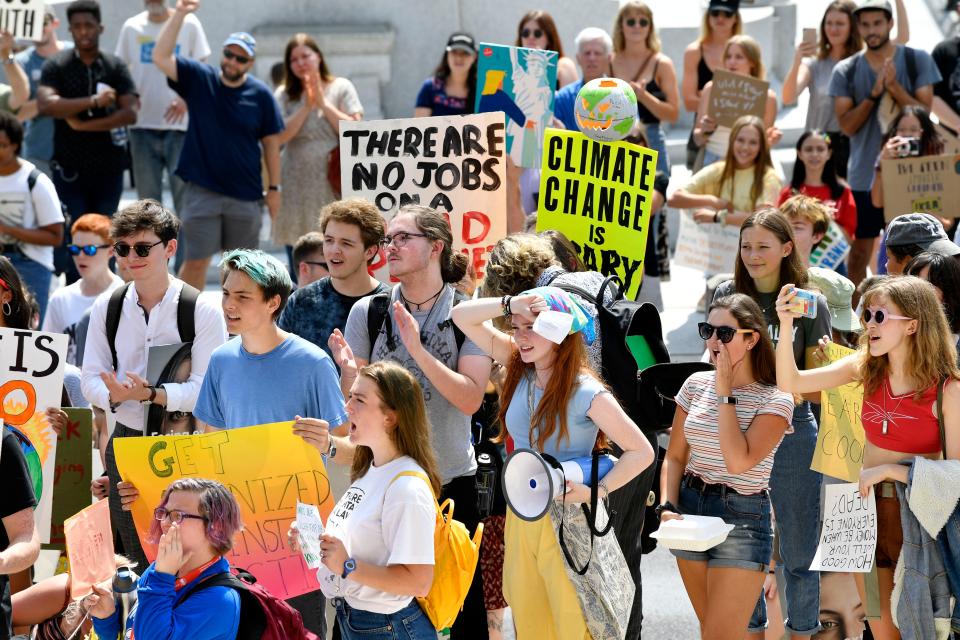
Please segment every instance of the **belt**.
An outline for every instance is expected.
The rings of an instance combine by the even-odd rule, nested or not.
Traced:
[[[875,490],[877,497],[884,498],[897,498],[896,483],[889,481],[884,481],[877,484]]]
[[[21,254],[22,250],[19,244],[14,243],[12,244],[5,244],[1,245],[3,254]]]
[[[683,476],[683,480],[686,484],[687,488],[694,490],[700,493],[715,493],[722,494],[728,492],[732,492],[741,495],[758,495],[756,494],[741,494],[730,486],[720,483],[708,483],[698,476],[688,473]],[[766,493],[766,490],[759,493]]]

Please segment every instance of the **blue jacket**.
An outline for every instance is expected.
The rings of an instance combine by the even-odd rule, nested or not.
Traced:
[[[137,589],[137,602],[128,618],[124,638],[134,638],[142,640],[171,640],[187,638],[191,640],[235,640],[238,629],[240,616],[240,596],[234,589],[227,587],[210,587],[199,592],[181,605],[174,607],[206,577],[229,571],[229,564],[226,559],[221,558],[178,592],[174,588],[175,576],[157,571],[152,563],[139,579]],[[94,627],[98,637],[104,640],[112,640],[119,637],[121,621],[119,608],[111,617],[103,619],[93,618]]]

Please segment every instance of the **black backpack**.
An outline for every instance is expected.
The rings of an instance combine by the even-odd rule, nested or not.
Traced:
[[[188,284],[184,283],[178,302],[177,313],[177,324],[180,341],[186,343],[192,343],[195,338],[195,320],[194,315],[199,293],[197,289]],[[129,282],[111,292],[106,314],[106,336],[110,348],[113,369],[116,373],[118,364],[116,346],[115,344],[122,312],[123,301],[128,290],[132,283]]]
[[[395,349],[397,345],[393,331],[392,322],[388,322],[389,308],[391,301],[391,291],[371,295],[367,316],[367,326],[371,355],[375,341],[382,330],[386,333],[387,345],[391,351]],[[461,350],[466,337],[460,328],[449,317],[438,324],[438,329],[441,330],[449,326],[453,329],[455,336],[457,351]],[[471,298],[455,290],[454,295],[453,306]]]

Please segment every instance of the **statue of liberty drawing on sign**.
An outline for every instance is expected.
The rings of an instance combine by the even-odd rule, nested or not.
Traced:
[[[544,131],[552,116],[552,106],[554,91],[549,82],[547,70],[552,52],[511,47],[510,52],[512,71],[513,98],[516,104],[526,117],[524,124],[511,119],[507,126],[507,134],[512,137],[509,154],[517,166],[533,167],[539,166],[541,155],[541,147]]]

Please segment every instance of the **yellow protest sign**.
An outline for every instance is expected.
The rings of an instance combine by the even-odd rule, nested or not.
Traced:
[[[861,419],[863,396],[863,387],[858,381],[821,392],[821,416],[817,444],[811,464],[811,469],[848,482],[857,482],[863,462],[865,435]],[[828,362],[834,362],[856,352],[831,342],[826,347]]]
[[[657,159],[657,152],[634,144],[622,142],[604,143],[592,140],[581,133],[548,128],[545,135],[538,208],[537,231],[558,230],[572,241],[587,269],[601,272],[606,276],[617,275],[623,283],[625,297],[635,298],[640,288],[652,201]]]
[[[133,518],[147,557],[154,560],[157,546],[148,539],[154,509],[159,505],[163,491],[172,481],[186,477],[214,479],[228,486],[240,505],[243,528],[234,538],[234,547],[227,557],[231,564],[250,571],[272,593],[285,599],[318,589],[314,571],[308,569],[300,553],[291,553],[285,542],[290,522],[295,520],[297,501],[317,505],[325,520],[334,505],[326,471],[318,451],[292,432],[292,421],[201,434],[118,438],[113,441],[120,477],[138,487],[140,496],[132,508]]]

